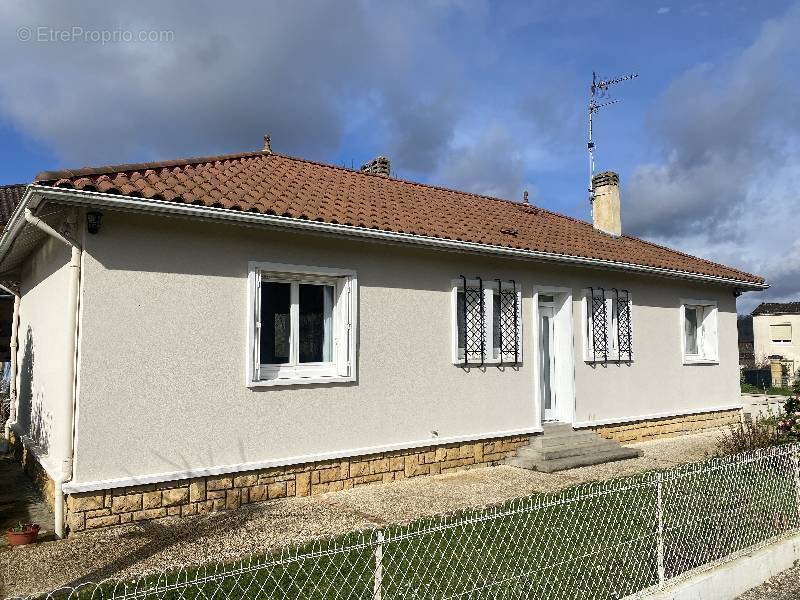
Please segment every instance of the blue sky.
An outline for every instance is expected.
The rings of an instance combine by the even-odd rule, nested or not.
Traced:
[[[587,219],[586,102],[592,70],[609,77],[637,71],[639,78],[612,90],[621,103],[603,110],[595,123],[598,168],[619,171],[623,184],[623,231],[766,275],[774,288],[762,295],[747,294],[739,304],[743,312],[762,299],[800,298],[800,243],[797,238],[800,179],[800,87],[796,81],[800,6],[795,2],[672,2],[662,1],[528,2],[436,1],[426,2],[242,2],[222,7],[218,2],[141,2],[131,7],[85,2],[27,2],[8,0],[0,8],[0,47],[4,76],[0,84],[0,183],[28,182],[40,170],[243,151],[259,148],[262,134],[269,131],[276,151],[349,166],[385,153],[400,177],[515,199],[527,189],[537,205]],[[101,32],[169,32],[165,41],[92,41]]]

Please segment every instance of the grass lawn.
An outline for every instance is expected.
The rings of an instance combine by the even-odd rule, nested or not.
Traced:
[[[451,517],[427,519],[384,529],[381,599],[506,598],[620,598],[658,583],[658,513],[657,472],[607,482],[583,485],[554,494],[542,494],[510,502],[495,508],[463,512]],[[723,460],[662,472],[663,533],[665,542],[664,565],[666,577],[672,577],[800,527],[792,459],[790,453],[780,451],[748,461]],[[125,583],[87,587],[73,598],[280,598],[317,600],[374,598],[375,574],[375,532],[360,532],[286,552]]]
[[[741,393],[756,394],[781,395],[788,396],[794,396],[794,392],[791,389],[787,388],[772,387],[765,389],[746,383],[741,383]]]

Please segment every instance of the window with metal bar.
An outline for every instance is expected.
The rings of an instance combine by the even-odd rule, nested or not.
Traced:
[[[630,292],[625,289],[595,287],[586,289],[586,330],[585,361],[590,362],[631,362],[633,358],[632,327],[632,304]]]
[[[463,276],[453,282],[455,335],[454,342],[453,363],[465,366],[471,365],[496,364],[516,364],[521,362],[521,293],[515,281],[488,280],[480,277],[468,278]]]
[[[521,295],[515,281],[505,282],[497,280],[498,288],[496,295],[495,309],[497,326],[500,331],[496,338],[496,355],[500,362],[515,364],[521,362],[521,340],[520,307]]]
[[[615,327],[617,335],[617,355],[620,360],[626,360],[630,361],[633,359],[632,330],[632,309],[629,290],[615,290]]]

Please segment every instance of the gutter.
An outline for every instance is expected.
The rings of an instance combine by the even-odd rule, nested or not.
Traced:
[[[10,345],[10,365],[9,398],[10,405],[9,412],[9,417],[6,422],[4,428],[4,435],[6,440],[10,440],[11,427],[16,423],[17,403],[17,363],[18,333],[20,298],[20,293],[13,289],[0,284],[1,289],[13,295],[14,299]]]
[[[24,220],[49,236],[68,246],[71,250],[66,319],[67,330],[73,333],[73,343],[67,345],[65,355],[66,372],[64,381],[60,388],[63,392],[61,399],[63,406],[61,412],[64,416],[62,424],[63,428],[61,438],[63,446],[56,453],[62,460],[60,472],[54,479],[55,534],[60,538],[64,538],[64,484],[73,478],[74,439],[74,420],[77,389],[76,378],[79,297],[80,289],[82,249],[76,242],[72,241],[33,214],[31,210],[24,205],[29,196],[27,192],[22,204]],[[67,219],[73,232],[77,226],[76,210]]]
[[[25,195],[12,216],[0,241],[0,263],[5,257],[22,224],[18,223],[21,210],[30,203],[33,209],[43,201],[50,199],[81,206],[93,206],[147,213],[191,217],[217,221],[239,223],[256,226],[271,226],[286,230],[302,230],[351,238],[366,238],[392,243],[410,244],[453,251],[505,256],[518,259],[571,264],[596,268],[629,271],[659,276],[730,285],[742,290],[763,290],[769,288],[768,284],[750,282],[733,278],[700,274],[623,262],[538,251],[525,250],[404,233],[390,232],[374,229],[227,209],[140,198],[131,198],[113,194],[80,190],[56,188],[34,184],[28,187]]]

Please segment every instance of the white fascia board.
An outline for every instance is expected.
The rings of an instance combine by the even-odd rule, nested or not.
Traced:
[[[236,210],[141,198],[132,198],[115,194],[34,185],[29,186],[24,198],[13,215],[0,242],[0,263],[4,258],[17,231],[8,227],[13,225],[20,209],[28,202],[34,203],[31,209],[43,200],[50,199],[73,204],[149,213],[179,216],[293,230],[298,229],[319,233],[354,238],[368,238],[390,243],[412,244],[454,251],[504,256],[518,259],[571,264],[593,268],[629,271],[653,275],[728,285],[744,290],[763,290],[769,288],[769,284],[757,284],[736,279],[681,271],[602,259],[575,256],[539,251],[526,250],[405,233],[393,232],[347,225],[337,224]]]
[[[12,213],[0,237],[0,263],[4,259],[13,241],[26,224],[25,211],[29,207],[32,211],[38,204],[40,199],[33,189],[34,186],[28,186],[22,199]]]
[[[305,455],[246,463],[234,464],[122,478],[83,482],[70,482],[63,484],[64,493],[77,493],[95,491],[203,477],[230,474],[277,467],[311,463],[344,458],[364,456],[386,452],[407,450],[425,447],[435,447],[455,443],[478,441],[539,433],[544,430],[538,424],[526,428],[513,430],[488,432],[442,438],[435,438],[377,446],[356,448],[309,455]]]

